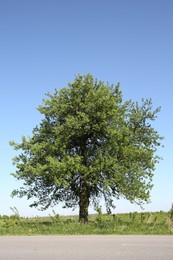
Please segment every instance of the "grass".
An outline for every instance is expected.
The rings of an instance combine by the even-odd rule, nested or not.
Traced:
[[[137,213],[137,212],[122,214],[117,214],[109,215],[100,213],[95,215],[89,215],[89,224],[80,224],[78,221],[78,216],[60,216],[54,213],[52,216],[45,217],[25,218],[21,217],[16,213],[11,216],[0,216],[0,235],[25,235],[29,236],[34,235],[98,235],[102,234],[108,235],[119,234],[123,235],[128,234],[137,235],[135,234],[168,235],[173,235],[173,216],[168,212],[155,212]]]

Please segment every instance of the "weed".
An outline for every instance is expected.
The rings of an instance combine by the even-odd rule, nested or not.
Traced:
[[[49,215],[53,223],[56,223],[60,221],[60,215],[58,214],[53,210],[52,209],[53,215],[54,216],[50,215]]]
[[[170,213],[170,217],[172,221],[173,219],[173,203],[172,206],[169,212]]]
[[[141,213],[133,212],[135,213],[119,214],[108,215],[102,213],[101,209],[98,209],[96,215],[89,215],[89,221],[87,225],[80,224],[78,221],[78,216],[60,216],[54,212],[51,216],[45,217],[23,218],[16,214],[9,217],[5,215],[0,217],[0,235],[71,235],[104,234],[165,234],[173,234],[173,222],[170,215],[170,212],[163,212]]]
[[[143,223],[145,219],[146,216],[145,213],[141,213],[140,217],[141,215],[141,223]]]
[[[102,212],[101,207],[98,207],[96,210],[98,214],[96,217],[96,222],[101,223],[103,222],[103,216]]]

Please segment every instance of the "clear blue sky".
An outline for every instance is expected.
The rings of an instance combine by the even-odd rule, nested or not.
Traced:
[[[53,210],[42,212],[29,208],[29,203],[26,199],[10,198],[10,192],[20,184],[9,174],[15,171],[11,158],[15,156],[15,152],[9,145],[9,140],[20,141],[22,135],[31,135],[33,127],[40,122],[41,116],[36,109],[41,103],[47,92],[53,92],[54,88],[63,88],[69,82],[73,81],[76,74],[92,73],[95,78],[112,83],[120,82],[125,100],[130,98],[137,102],[144,98],[152,98],[154,107],[161,106],[161,110],[155,123],[155,128],[165,139],[163,143],[165,147],[157,152],[164,158],[157,166],[153,180],[154,186],[151,195],[151,203],[145,206],[145,211],[169,210],[173,201],[173,175],[172,171],[173,129],[172,117],[173,105],[173,0],[86,0],[29,0],[0,0],[0,89],[1,93],[0,112],[0,197],[0,214],[12,214],[10,207],[16,206],[22,216],[46,215]],[[141,211],[139,207],[133,205],[121,199],[117,204],[116,212]],[[64,211],[59,206],[53,209],[59,214],[71,214],[70,210]]]

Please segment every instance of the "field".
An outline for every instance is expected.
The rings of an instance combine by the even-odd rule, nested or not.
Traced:
[[[7,215],[0,216],[0,235],[25,235],[29,236],[34,235],[80,235],[119,234],[123,235],[128,234],[134,234],[169,235],[173,235],[173,216],[169,212],[165,212],[162,211],[158,212],[153,212],[139,213],[135,212],[123,214],[114,214],[110,215],[99,213],[95,215],[90,215],[88,224],[80,224],[78,221],[78,216],[60,216],[54,212],[50,216],[46,217],[42,217],[26,218],[21,217],[16,213],[10,216],[5,216]]]

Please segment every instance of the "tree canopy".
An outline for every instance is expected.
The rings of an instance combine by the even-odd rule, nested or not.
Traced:
[[[19,150],[18,155],[13,159],[16,166],[16,172],[12,174],[16,179],[23,181],[23,186],[18,189],[13,191],[12,196],[27,197],[27,199],[35,198],[34,202],[30,205],[45,209],[50,206],[56,205],[60,202],[64,202],[65,206],[73,208],[79,205],[79,221],[88,222],[88,206],[99,207],[100,200],[104,199],[106,207],[109,212],[114,206],[115,199],[123,197],[130,201],[141,205],[149,200],[152,184],[153,172],[156,164],[160,158],[156,154],[157,148],[160,144],[161,138],[158,133],[153,127],[151,123],[155,118],[160,108],[153,109],[152,99],[141,100],[140,104],[131,100],[123,101],[122,92],[119,85],[110,85],[101,81],[95,80],[91,74],[86,75],[79,75],[75,77],[74,82],[68,84],[68,87],[62,88],[59,92],[56,88],[53,94],[48,93],[42,104],[38,108],[39,112],[44,116],[40,124],[33,129],[32,136],[28,138],[23,136],[20,145],[12,141],[11,144],[15,149]]]

